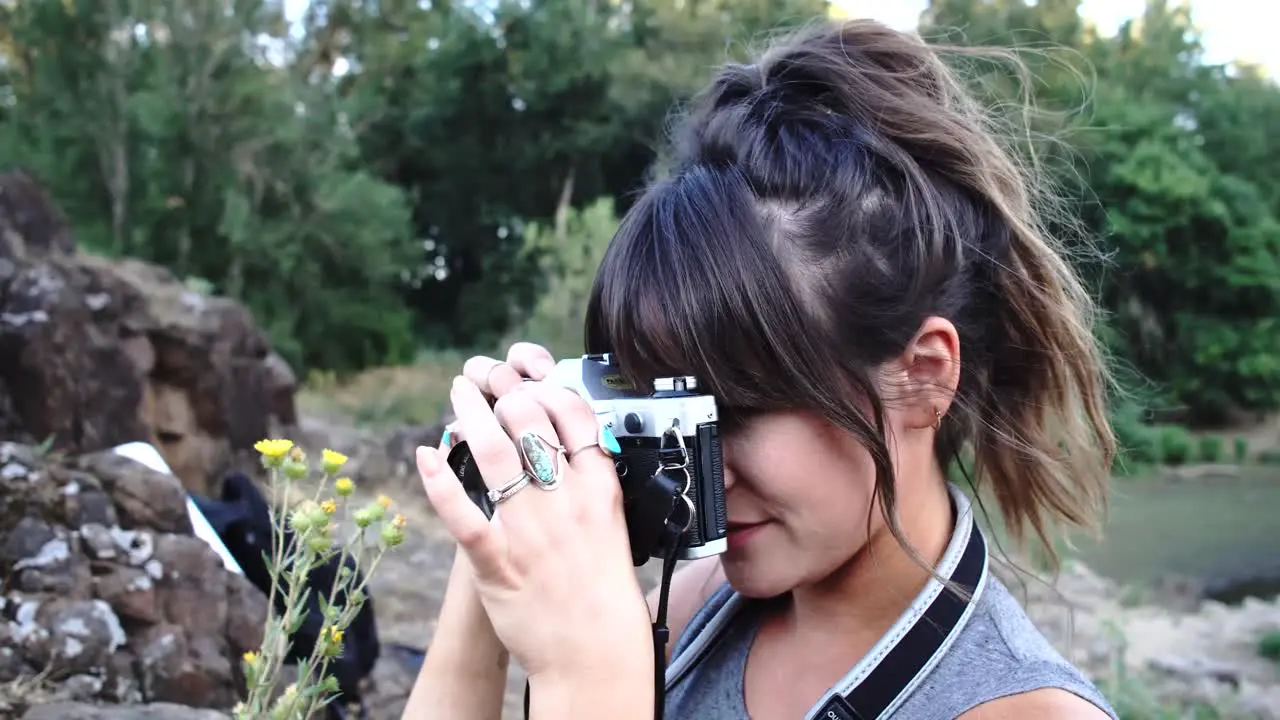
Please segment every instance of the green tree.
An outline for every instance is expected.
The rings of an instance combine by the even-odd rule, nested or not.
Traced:
[[[344,128],[341,106],[321,83],[301,81],[271,59],[269,40],[279,43],[283,27],[279,4],[253,0],[191,5],[164,0],[84,0],[63,3],[21,2],[11,9],[7,18],[18,67],[11,80],[14,99],[0,137],[6,161],[32,169],[48,185],[71,218],[83,246],[102,253],[133,256],[163,264],[181,276],[207,280],[216,291],[245,301],[269,332],[276,346],[300,371],[312,366],[349,368],[411,356],[410,315],[402,300],[400,275],[415,257],[405,193],[361,167],[353,134]]]

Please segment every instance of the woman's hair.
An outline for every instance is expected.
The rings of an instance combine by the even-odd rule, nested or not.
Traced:
[[[721,405],[722,421],[779,409],[811,409],[859,438],[875,461],[877,493],[895,538],[907,546],[896,520],[894,481],[875,369],[902,353],[927,316],[947,317],[959,331],[962,358],[959,386],[934,448],[945,468],[966,445],[972,449],[974,481],[990,484],[1014,540],[1031,527],[1056,562],[1049,530],[1058,520],[1089,527],[1104,504],[1115,441],[1106,417],[1107,372],[1092,330],[1095,309],[1088,293],[1058,251],[1033,203],[1033,179],[988,129],[990,120],[932,48],[916,37],[867,20],[814,25],[776,44],[752,64],[727,64],[695,102],[675,141],[669,174],[651,184],[626,215],[602,262],[587,309],[587,352],[614,352],[624,373],[640,384],[668,374],[693,374]]]

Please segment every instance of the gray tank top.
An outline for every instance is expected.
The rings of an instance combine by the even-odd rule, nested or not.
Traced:
[[[937,662],[896,707],[880,720],[952,720],[978,705],[1002,697],[1043,688],[1058,688],[1074,693],[1104,710],[1114,720],[1117,714],[1093,684],[1045,639],[1004,585],[988,572],[966,622]],[[745,704],[744,679],[747,657],[757,631],[770,605],[768,601],[748,601],[723,584],[692,618],[675,646],[668,676],[665,717],[671,720],[749,720]],[[686,655],[695,644],[704,645],[714,626],[721,628],[692,664]],[[968,513],[968,502],[960,496],[957,509]]]

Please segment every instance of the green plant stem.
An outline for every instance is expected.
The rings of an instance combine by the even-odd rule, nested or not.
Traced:
[[[358,586],[346,589],[348,600],[354,595],[363,593],[380,562],[387,552],[388,548],[383,547],[375,557]],[[343,606],[342,612],[332,625],[345,632],[364,602],[354,605],[349,602]],[[312,654],[313,662],[308,664],[307,671],[309,676],[312,667],[319,666],[318,677],[322,679],[330,659],[322,654],[319,644]],[[357,555],[363,558],[365,533],[368,528],[362,528],[358,538],[359,545]],[[308,715],[316,709],[316,698],[311,698],[307,710]],[[335,583],[335,588],[329,600],[331,608],[338,584]]]
[[[320,642],[314,648],[306,670],[306,676],[299,679],[300,687],[308,680],[312,670],[316,668],[317,676],[322,682],[330,659],[323,651],[324,642]],[[344,584],[341,571],[349,552],[348,544],[343,542],[339,558],[338,570],[327,597],[326,608],[332,609],[336,600],[337,594]],[[357,558],[363,557],[365,528],[361,528],[357,538]],[[316,709],[315,705],[318,695],[309,699],[304,717],[308,717]],[[341,624],[336,617],[331,625],[344,633],[350,621]],[[352,592],[347,590],[347,603],[344,605],[342,615],[346,616]],[[349,504],[343,503],[343,521],[349,516]],[[322,631],[331,624],[327,616],[322,626]]]
[[[275,673],[270,668],[269,658],[274,655],[277,638],[276,622],[271,619],[275,616],[275,598],[280,589],[279,580],[284,560],[284,532],[287,521],[287,512],[279,512],[281,487],[283,484],[286,495],[289,483],[281,468],[267,468],[271,490],[271,505],[268,509],[271,514],[275,537],[272,544],[271,586],[268,595],[268,621],[261,649],[261,668],[254,680],[254,687],[250,688],[246,701],[249,711],[255,713],[265,710],[261,704],[261,689],[272,687]]]
[[[305,576],[310,570],[311,553],[302,542],[298,542],[292,555],[290,566],[288,593],[286,597],[284,614],[278,620],[271,623],[274,627],[273,640],[269,646],[264,643],[262,662],[262,677],[265,681],[264,686],[269,689],[274,687],[277,677],[290,643],[290,626],[297,608],[299,588],[303,587]],[[252,711],[265,711],[265,697],[263,706],[259,706],[256,701],[249,706]]]

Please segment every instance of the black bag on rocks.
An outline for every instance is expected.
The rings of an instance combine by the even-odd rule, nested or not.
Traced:
[[[270,592],[271,578],[264,558],[272,555],[275,538],[267,500],[249,477],[238,471],[226,475],[220,497],[215,499],[192,494],[192,498],[249,580],[265,594]],[[376,627],[373,600],[366,586],[364,603],[344,635],[342,655],[329,661],[328,671],[337,679],[341,695],[328,706],[328,716],[336,720],[352,717],[366,718],[367,714],[360,688],[361,681],[369,676],[379,656],[380,648]],[[310,589],[303,622],[292,638],[292,648],[285,662],[294,663],[310,656],[316,645],[324,622],[319,597],[330,592],[339,570],[339,557],[334,557],[310,572],[306,582]],[[285,593],[277,592],[275,612],[283,612]],[[294,533],[286,527],[285,542],[288,547],[294,540]],[[346,564],[360,577],[352,559],[347,557]],[[343,604],[347,598],[340,592],[336,603]]]

